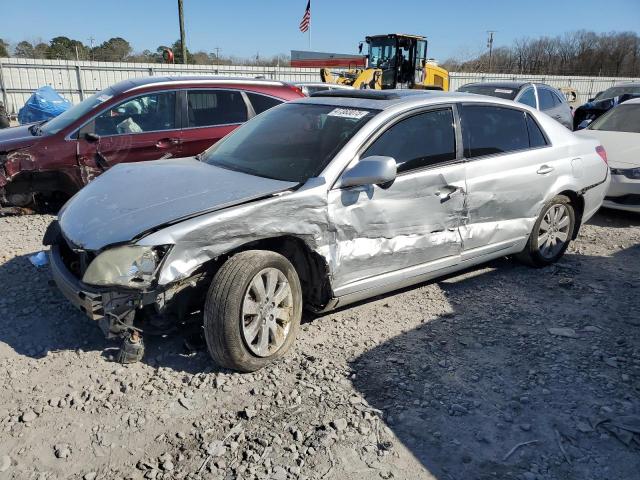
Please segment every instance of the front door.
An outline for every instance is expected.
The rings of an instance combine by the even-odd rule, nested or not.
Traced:
[[[465,179],[464,165],[457,150],[453,111],[450,106],[416,113],[401,119],[383,132],[363,151],[359,158],[375,155],[392,156],[397,162],[398,176],[391,185],[333,189],[329,193],[329,218],[335,230],[335,260],[333,281],[337,293],[348,293],[366,288],[367,280],[383,274],[444,259],[438,266],[456,263],[461,252],[461,241],[458,229],[464,205]]]
[[[181,138],[176,106],[177,102],[175,91],[149,93],[130,98],[102,113],[80,129],[78,137],[78,162],[81,167],[95,174],[122,162],[136,162],[181,156]]]
[[[547,139],[531,114],[519,109],[495,105],[470,104],[462,105],[461,115],[465,157],[468,159],[466,172],[467,188],[467,215],[460,230],[464,247],[463,258],[485,254],[507,248],[524,239],[529,235],[547,194],[552,188],[564,160],[557,157],[557,152],[549,148]]]

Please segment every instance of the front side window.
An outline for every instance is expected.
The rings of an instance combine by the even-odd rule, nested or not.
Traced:
[[[275,98],[260,94],[250,92],[246,92],[256,114],[259,114],[279,104],[283,103],[283,101]]]
[[[452,110],[448,108],[418,114],[398,122],[383,133],[363,154],[362,158],[375,155],[390,156],[396,160],[398,173],[426,167],[456,159],[456,151],[454,122]]]
[[[176,128],[175,117],[176,92],[163,92],[143,95],[127,100],[99,115],[83,130],[90,130],[93,126],[93,132],[101,136],[106,136],[124,134],[131,134],[156,131],[171,130]]]
[[[201,160],[212,165],[257,176],[302,183],[321,172],[331,161],[340,149],[352,138],[354,134],[378,112],[378,110],[298,103],[286,103],[269,110],[247,122],[205,152]]]
[[[210,90],[205,90],[201,91],[187,91],[188,115],[188,127],[204,127],[242,123],[248,120],[247,106],[240,91]]]
[[[612,131],[623,132],[640,133],[640,104],[625,104],[623,103],[608,112],[593,122],[588,128],[591,130]]]
[[[529,148],[529,137],[525,115],[523,111],[506,107],[483,105],[463,105],[461,114],[463,131],[464,149],[465,157],[470,158],[521,150]]]
[[[528,87],[521,95],[517,102],[530,106],[537,109],[535,95],[533,87]]]
[[[540,110],[545,111],[543,110],[548,110],[554,107],[558,103],[554,99],[552,92],[547,89],[543,88],[538,88],[538,96],[540,104]]]

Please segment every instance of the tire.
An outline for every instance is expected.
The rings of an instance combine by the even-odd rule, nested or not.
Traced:
[[[575,211],[569,198],[563,195],[556,196],[544,206],[533,228],[528,241],[524,250],[516,256],[522,262],[535,267],[543,267],[553,264],[562,257],[569,245],[575,228]],[[561,217],[555,218],[557,213]],[[554,243],[554,238],[559,241]]]
[[[205,338],[210,355],[219,366],[243,372],[252,372],[283,356],[292,345],[299,329],[302,309],[302,296],[299,278],[292,264],[282,255],[271,251],[251,250],[236,254],[225,262],[214,277],[207,294],[204,312],[204,324]]]

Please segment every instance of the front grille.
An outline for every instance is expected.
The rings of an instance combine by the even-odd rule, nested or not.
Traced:
[[[605,200],[613,202],[618,204],[625,205],[640,205],[640,194],[630,194],[621,196],[613,197],[605,197]]]

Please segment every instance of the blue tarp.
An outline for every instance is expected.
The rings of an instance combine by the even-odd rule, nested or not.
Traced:
[[[18,111],[18,119],[21,124],[25,124],[43,121],[57,116],[69,109],[72,105],[70,101],[64,98],[50,86],[44,86],[35,91],[27,101],[23,107]]]

